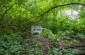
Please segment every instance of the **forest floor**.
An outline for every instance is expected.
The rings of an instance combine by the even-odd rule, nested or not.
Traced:
[[[42,51],[44,54],[45,55],[47,55],[49,50],[53,48],[57,48],[64,49],[62,48],[66,49],[70,49],[75,48],[85,47],[85,43],[80,43],[76,44],[78,43],[74,44],[72,45],[74,46],[67,46],[64,39],[63,41],[62,39],[59,41],[57,46],[55,46],[52,42],[50,38],[43,37],[39,39],[38,40],[38,36],[37,35],[33,35],[29,34],[24,36],[26,40],[27,39],[31,39],[32,42],[26,43],[24,46],[26,48],[31,48],[35,46],[39,47]],[[78,55],[82,55],[85,54],[85,52],[81,53],[76,54]],[[70,41],[69,39],[67,44],[70,43],[71,39]],[[32,41],[32,40],[33,40],[34,41]]]
[[[51,50],[51,48],[55,48],[54,44],[52,43],[50,38],[43,37],[43,38],[38,39],[38,36],[37,35],[33,35],[29,34],[25,36],[24,35],[25,39],[30,39],[34,41],[30,43],[26,43],[25,46],[27,48],[31,48],[35,46],[40,47],[40,48],[44,54],[44,55],[48,55],[47,54],[49,50],[50,47]],[[48,47],[49,47],[49,48],[48,48]]]

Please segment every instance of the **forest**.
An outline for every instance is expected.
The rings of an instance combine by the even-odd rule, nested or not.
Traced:
[[[85,55],[85,0],[0,0],[0,55]],[[31,31],[32,33],[31,27],[34,26],[41,26],[42,31],[40,33],[36,33],[32,34]]]

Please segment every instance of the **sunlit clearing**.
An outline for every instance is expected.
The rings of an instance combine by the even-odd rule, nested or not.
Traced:
[[[79,11],[73,10],[66,10],[65,12],[67,16],[71,18],[71,19],[75,19],[78,18]]]

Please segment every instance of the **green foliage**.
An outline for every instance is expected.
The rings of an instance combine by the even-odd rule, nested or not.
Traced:
[[[55,54],[61,55],[61,51],[60,53],[58,48],[54,48],[52,49],[48,52],[48,55],[57,55]]]
[[[40,48],[35,47],[33,48],[27,50],[27,51],[29,55],[43,55],[43,53],[40,49]]]
[[[74,33],[71,31],[63,31],[65,32],[61,31],[58,31],[57,34],[53,34],[51,30],[44,28],[40,35],[42,38],[42,36],[45,37],[49,37],[53,43],[56,43],[54,44],[58,43],[58,41],[62,38],[69,38],[65,35],[72,34]]]
[[[0,54],[5,55],[20,55],[21,51],[23,53],[34,55],[43,55],[42,51],[41,51],[40,47],[42,47],[42,43],[39,43],[36,45],[37,46],[30,49],[29,47],[29,49],[23,48],[23,45],[27,43],[31,43],[35,40],[31,39],[25,39],[23,42],[23,39],[20,34],[24,35],[24,33],[30,33],[31,29],[31,26],[34,25],[40,25],[44,28],[42,32],[38,38],[37,36],[37,40],[41,40],[42,37],[46,37],[51,39],[52,42],[56,47],[58,43],[61,39],[65,38],[66,39],[67,39],[65,44],[69,45],[70,46],[74,44],[76,44],[80,42],[80,44],[82,39],[84,42],[85,40],[85,8],[84,6],[80,6],[80,4],[73,5],[73,4],[72,5],[68,5],[64,6],[63,5],[71,3],[75,3],[79,3],[84,4],[85,2],[84,0],[73,0],[75,1],[71,0],[0,0],[0,37],[1,35],[0,40]],[[58,52],[59,49],[55,48],[57,49],[51,49],[48,54],[49,55],[57,55],[55,54],[61,55],[62,53],[63,50],[65,54],[66,55],[73,55],[81,50],[78,49],[70,50],[63,49],[62,51]],[[79,12],[78,17],[73,19],[73,18],[69,17],[71,16],[66,15],[65,10],[72,10],[76,11],[75,10]],[[74,36],[74,38],[77,38],[81,40],[77,40],[70,39],[70,36],[68,35]],[[13,33],[20,33],[18,34],[11,34]],[[67,40],[71,40],[72,41],[69,41]],[[60,6],[61,4],[62,6],[62,7]],[[72,13],[71,15],[73,15]]]
[[[70,50],[72,49],[67,50],[63,49],[65,55],[74,55],[80,53],[78,52],[82,52],[80,50],[76,49]]]
[[[62,12],[66,9],[71,9],[76,10],[76,6],[75,8],[76,5],[72,7],[70,6],[60,7],[52,10],[45,14],[42,13],[44,13],[46,11],[47,11],[53,7],[57,5],[68,4],[66,3],[74,2],[78,2],[83,3],[84,1],[85,0],[80,1],[82,0],[69,1],[69,0],[64,1],[64,0],[59,1],[51,0],[44,0],[40,1],[40,0],[35,1],[33,0],[34,1],[30,0],[17,0],[19,1],[13,0],[7,0],[5,1],[1,0],[0,3],[0,8],[1,6],[0,12],[1,10],[0,15],[0,31],[1,29],[0,33],[1,35],[5,34],[9,33],[8,34],[12,32],[20,32],[18,33],[28,32],[26,33],[30,32],[30,28],[31,26],[36,24],[41,25],[45,28],[47,28],[51,30],[52,30],[53,33],[57,33],[58,31],[62,31],[71,30],[77,32],[84,33],[85,35],[84,31],[85,27],[84,29],[85,24],[84,23],[85,19],[83,19],[84,17],[84,12],[85,8],[83,6],[77,9],[78,10],[80,10],[79,19],[80,17],[79,21],[73,21],[66,16],[65,13],[66,12]],[[60,11],[60,16],[59,14]],[[42,14],[43,14],[44,15],[40,15]]]
[[[54,35],[53,34],[49,29],[43,28],[43,30],[40,34],[42,35],[40,36],[47,37]]]
[[[36,43],[36,46],[41,48],[43,45],[42,43],[38,43],[37,45]]]
[[[11,35],[7,35],[1,36],[0,41],[0,54],[4,55],[8,54],[6,55],[19,54],[22,49],[23,45],[22,47],[22,41],[23,41],[21,36],[18,34],[9,34]]]
[[[57,42],[58,44],[58,39],[61,37],[57,35],[52,33],[53,32],[48,29],[44,28],[40,35],[41,36],[50,38],[52,42],[56,44]]]

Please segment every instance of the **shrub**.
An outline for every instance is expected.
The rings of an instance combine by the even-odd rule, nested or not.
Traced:
[[[22,47],[22,41],[23,41],[21,36],[18,34],[9,34],[11,35],[7,35],[1,36],[0,41],[0,54],[5,55],[6,55],[19,54],[22,49],[23,45]]]

